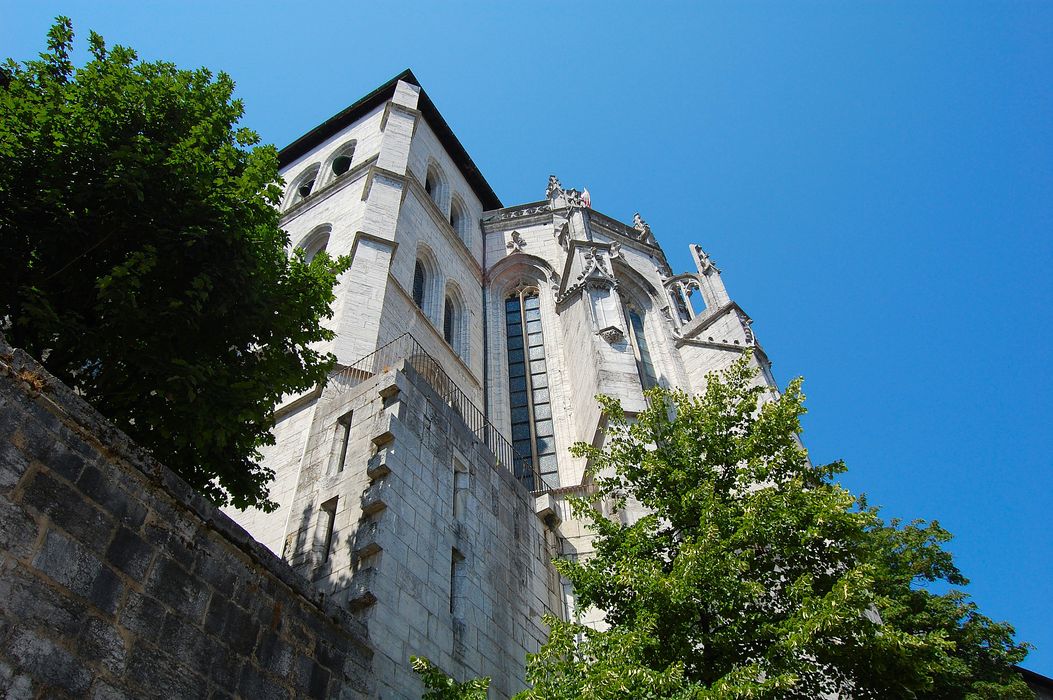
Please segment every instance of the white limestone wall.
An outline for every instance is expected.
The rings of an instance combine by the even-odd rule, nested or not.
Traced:
[[[706,375],[712,372],[718,372],[724,370],[740,357],[742,351],[731,348],[716,348],[689,342],[678,348],[688,370],[692,391],[698,393],[704,393],[706,385]]]
[[[536,651],[545,635],[540,619],[543,612],[560,609],[559,582],[550,563],[556,546],[533,511],[533,499],[509,473],[495,467],[493,457],[476,441],[456,415],[413,370],[394,370],[344,391],[326,391],[319,403],[287,537],[286,558],[331,598],[357,612],[367,623],[374,655],[373,666],[380,698],[419,698],[423,690],[408,661],[410,655],[425,655],[459,679],[481,675],[493,677],[491,697],[506,698],[524,687],[525,654]],[[331,474],[333,457],[341,445],[338,418],[352,413],[349,448],[343,473]],[[324,504],[337,500],[331,548],[326,557]],[[455,462],[463,465],[468,478],[460,482],[463,510],[455,512]],[[464,559],[455,571],[452,564],[455,553]]]
[[[481,270],[468,250],[454,234],[448,222],[440,218],[433,203],[425,198],[424,189],[411,185],[399,212],[397,239],[398,246],[391,265],[391,276],[407,294],[412,293],[414,269],[419,256],[430,262],[423,312],[437,334],[442,338],[445,295],[455,289],[453,296],[459,299],[465,318],[463,327],[466,334],[465,342],[461,344],[461,358],[471,369],[477,383],[481,385],[483,366],[483,344]],[[418,337],[422,343],[427,339]]]
[[[280,506],[270,514],[255,508],[240,511],[228,507],[223,510],[244,528],[258,541],[280,556],[284,539],[286,524],[296,489],[302,459],[315,407],[315,400],[304,400],[297,406],[286,412],[276,421],[273,432],[277,443],[262,449],[262,463],[275,471],[275,477],[270,486],[269,498]]]
[[[436,209],[445,222],[449,222],[452,201],[455,196],[460,198],[465,207],[468,223],[466,247],[477,266],[481,266],[483,245],[480,223],[483,212],[483,206],[469,184],[440,143],[432,128],[425,120],[419,119],[409,155],[408,171],[420,186],[422,194],[429,165],[432,164],[438,167],[445,181],[445,189],[436,203]]]
[[[512,231],[519,232],[524,242],[520,252],[543,259],[558,276],[562,274],[566,255],[556,238],[551,214],[540,217],[530,217],[499,222],[486,223],[486,260],[488,270],[492,270],[505,257],[516,254],[509,249],[508,244],[512,240]]]
[[[402,287],[392,275],[388,279],[388,290],[381,320],[380,346],[395,339],[405,333],[410,333],[430,356],[439,362],[458,388],[482,411],[483,395],[481,376],[482,357],[476,357],[474,364],[480,367],[477,371],[467,365],[442,336],[441,329],[414,304],[408,289]],[[481,308],[472,317],[473,333],[480,336],[478,354],[481,356],[481,325],[478,321],[482,315]]]
[[[287,190],[300,175],[315,165],[328,166],[334,156],[346,145],[352,141],[356,141],[351,167],[352,171],[358,164],[368,161],[380,153],[382,133],[380,127],[384,110],[383,106],[379,106],[356,122],[330,137],[308,152],[285,166],[281,171]],[[337,180],[329,167],[321,171],[321,176],[315,184],[314,193],[319,192]],[[285,207],[291,193],[287,191],[283,201]]]

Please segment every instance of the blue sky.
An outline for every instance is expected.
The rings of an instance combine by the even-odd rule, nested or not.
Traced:
[[[438,3],[16,2],[1,0],[0,45],[3,55],[25,60],[41,50],[51,16],[68,13],[82,39],[93,28],[111,42],[135,46],[145,58],[224,70],[234,76],[247,109],[245,124],[281,147],[407,67],[411,67],[505,204],[541,199],[550,172],[568,186],[590,188],[595,209],[628,221],[637,209],[650,224],[678,272],[690,268],[686,244],[698,241],[720,266],[729,291],[750,315],[780,382],[804,374],[809,401],[805,440],[815,461],[846,460],[846,486],[865,493],[891,517],[937,519],[956,536],[951,547],[983,612],[1016,625],[1018,637],[1039,647],[1024,665],[1053,677],[1053,537],[1050,525],[1053,420],[1050,361],[1053,241],[1053,3],[624,3]]]

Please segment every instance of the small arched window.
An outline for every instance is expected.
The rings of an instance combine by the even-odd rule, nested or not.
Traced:
[[[461,241],[468,245],[470,244],[468,219],[463,203],[458,197],[454,197],[451,202],[450,217],[449,219],[451,226]]]
[[[326,250],[330,239],[331,227],[327,225],[322,225],[311,231],[300,243],[297,248],[303,251],[306,261],[311,262],[317,255],[317,254]]]
[[[316,164],[297,177],[289,191],[287,197],[287,208],[294,206],[308,197],[314,192],[319,170],[319,166]]]
[[[417,260],[415,264],[413,280],[412,296],[413,300],[417,307],[423,311],[425,300],[426,272],[424,266],[420,260]]]
[[[350,141],[339,148],[330,162],[331,177],[334,179],[343,175],[350,171],[357,141]]]
[[[303,248],[306,261],[311,262],[320,253],[326,250],[329,237],[327,233],[310,242],[307,246]]]

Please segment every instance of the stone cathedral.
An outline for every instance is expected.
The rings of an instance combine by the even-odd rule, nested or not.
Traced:
[[[491,697],[507,697],[524,687],[524,660],[546,637],[541,614],[574,615],[574,599],[549,562],[556,557],[588,556],[590,538],[566,507],[566,497],[587,491],[586,463],[569,455],[573,442],[603,443],[605,428],[595,395],[616,396],[630,415],[645,406],[644,389],[656,385],[701,392],[707,372],[725,367],[749,347],[765,381],[775,386],[745,312],[727,294],[718,268],[698,244],[690,247],[696,270],[676,273],[641,215],[626,224],[591,208],[588,194],[539,173],[538,200],[507,207],[496,195],[411,72],[406,71],[281,150],[282,173],[288,185],[282,203],[282,226],[308,258],[321,252],[351,256],[352,264],[339,283],[330,326],[336,335],[328,347],[339,363],[324,387],[285,399],[276,410],[276,444],[265,453],[265,463],[277,473],[270,497],[280,505],[274,512],[231,513],[252,535],[310,580],[329,600],[353,612],[368,628],[377,698],[419,697],[421,685],[409,665],[410,655],[427,656],[453,677],[492,676]]]

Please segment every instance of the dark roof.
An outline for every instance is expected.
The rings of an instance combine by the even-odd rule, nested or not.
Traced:
[[[337,133],[393,97],[397,83],[401,80],[420,87],[418,108],[481,202],[484,210],[498,209],[504,206],[487,182],[411,71],[407,69],[359,100],[294,141],[279,152],[279,165],[284,167],[304,154],[321,142]]]
[[[1046,691],[1053,691],[1053,679],[1038,673],[1016,665],[1016,670],[1021,673],[1024,679],[1033,690],[1040,689]]]

